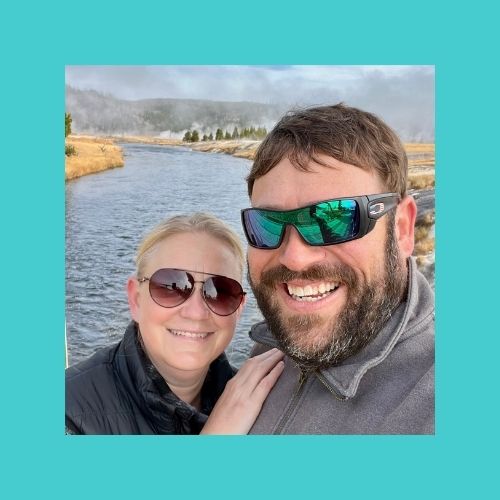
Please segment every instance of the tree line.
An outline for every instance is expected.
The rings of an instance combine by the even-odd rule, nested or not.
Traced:
[[[236,126],[231,134],[228,130],[222,130],[221,128],[217,128],[214,138],[213,133],[203,135],[201,139],[202,142],[217,140],[222,140],[241,139],[241,138],[257,140],[262,140],[267,135],[267,131],[265,127],[256,127],[243,128],[240,132]],[[183,137],[183,142],[200,142],[200,133],[196,130],[188,130]]]

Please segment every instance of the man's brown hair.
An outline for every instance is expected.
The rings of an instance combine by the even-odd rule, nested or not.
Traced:
[[[324,165],[318,158],[319,153],[330,156],[344,163],[354,165],[365,170],[372,170],[376,172],[387,187],[387,191],[399,193],[403,198],[406,193],[407,171],[407,156],[402,144],[394,131],[375,115],[340,103],[336,105],[311,108],[289,112],[277,123],[258,148],[251,171],[247,178],[248,192],[251,197],[255,180],[265,175],[285,157],[299,170],[308,171],[308,163],[312,161]]]

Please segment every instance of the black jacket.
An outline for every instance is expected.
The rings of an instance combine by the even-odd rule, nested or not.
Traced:
[[[202,389],[202,411],[200,412],[174,395],[162,377],[149,360],[142,347],[138,335],[136,323],[130,322],[123,338],[118,344],[100,350],[88,359],[66,370],[66,429],[69,434],[198,434],[202,428],[227,382],[236,372],[229,364],[223,352],[211,365]]]

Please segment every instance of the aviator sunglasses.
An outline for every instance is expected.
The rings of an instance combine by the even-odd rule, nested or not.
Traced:
[[[396,193],[377,194],[333,199],[286,211],[251,208],[242,210],[241,217],[245,234],[250,246],[260,249],[276,249],[281,245],[285,232],[286,227],[290,225],[295,228],[306,243],[313,246],[324,246],[342,243],[363,237],[373,229],[377,220],[389,211],[395,208],[400,200],[400,196]]]
[[[195,283],[202,283],[201,291],[203,299],[210,311],[220,316],[228,316],[234,313],[242,303],[245,294],[239,282],[228,277],[202,272],[170,268],[163,268],[154,272],[151,276],[138,279],[139,283],[149,282],[149,289],[150,295],[154,302],[162,307],[171,308],[181,305],[192,295]],[[201,274],[209,276],[205,281],[197,281],[191,273]]]

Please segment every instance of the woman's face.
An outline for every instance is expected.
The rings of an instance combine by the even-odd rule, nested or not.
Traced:
[[[218,316],[208,308],[201,295],[201,284],[197,283],[191,296],[181,305],[171,308],[161,307],[152,300],[149,291],[149,281],[139,283],[135,277],[128,280],[128,298],[132,317],[138,324],[148,356],[162,375],[188,375],[191,371],[194,375],[206,371],[211,362],[223,352],[232,339],[237,321],[242,311],[243,303],[236,312],[228,316]],[[146,262],[143,276],[150,277],[157,270],[163,268],[172,268],[190,270],[196,281],[205,281],[209,276],[200,273],[208,273],[222,275],[241,282],[238,259],[223,242],[205,233],[183,233],[171,236],[156,245]]]

